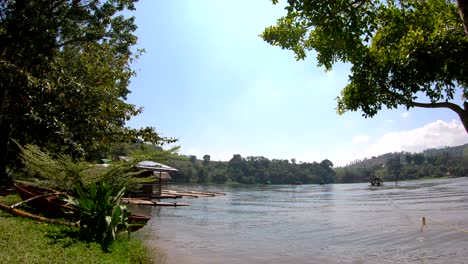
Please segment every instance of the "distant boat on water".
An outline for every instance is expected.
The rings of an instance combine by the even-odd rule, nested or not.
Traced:
[[[383,181],[382,179],[378,177],[375,177],[371,179],[370,182],[372,186],[379,186],[383,185]]]

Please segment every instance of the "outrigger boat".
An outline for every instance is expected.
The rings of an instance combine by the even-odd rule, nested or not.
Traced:
[[[60,217],[69,218],[76,209],[68,205],[63,201],[59,199],[59,196],[64,193],[48,189],[36,187],[35,186],[16,183],[14,183],[14,186],[22,200],[32,207],[48,215]]]
[[[73,213],[77,212],[77,209],[73,207],[68,205],[58,197],[65,194],[63,193],[48,189],[36,187],[30,185],[15,183],[14,182],[14,186],[18,192],[22,200],[32,207],[45,213],[51,215],[58,217],[71,218],[76,218]],[[135,215],[131,214],[128,219],[128,223],[131,224],[129,231],[135,231],[141,229],[150,219],[150,217],[139,215]]]

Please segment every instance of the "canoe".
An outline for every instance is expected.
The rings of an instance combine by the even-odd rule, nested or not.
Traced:
[[[150,219],[150,217],[138,215],[134,215],[132,214],[128,219],[128,223],[130,224],[129,229],[129,231],[134,232],[144,227]]]
[[[56,217],[72,218],[76,219],[78,217],[76,215],[77,209],[73,207],[68,205],[63,201],[59,198],[59,194],[55,191],[49,189],[41,188],[29,185],[14,183],[14,186],[23,201],[39,196],[39,197],[27,202],[27,204],[43,213]],[[128,223],[130,224],[129,231],[135,231],[140,229],[146,225],[146,223],[152,218],[145,216],[131,214],[128,219]]]
[[[68,205],[63,201],[59,199],[57,192],[49,189],[41,188],[23,184],[15,183],[14,182],[14,186],[23,201],[25,201],[34,197],[41,196],[26,203],[27,204],[43,213],[53,216],[58,217],[70,218],[73,212],[76,212],[76,208],[74,208]],[[50,195],[46,194],[50,193]]]

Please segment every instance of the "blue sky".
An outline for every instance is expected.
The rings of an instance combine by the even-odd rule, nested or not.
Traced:
[[[344,165],[354,160],[395,151],[420,151],[426,148],[457,145],[468,143],[468,137],[455,113],[444,109],[404,109],[384,110],[372,119],[364,119],[359,112],[349,112],[341,116],[335,113],[336,98],[348,81],[349,65],[337,64],[330,73],[316,66],[315,56],[312,52],[305,61],[296,61],[292,52],[268,45],[258,35],[284,13],[282,6],[273,6],[269,0],[243,0],[235,1],[201,0],[157,1],[141,0],[132,14],[136,17],[138,42],[137,48],[143,48],[147,51],[133,66],[138,75],[132,80],[128,102],[144,107],[144,112],[130,121],[128,125],[133,127],[152,126],[164,136],[179,138],[180,154],[195,155],[199,158],[206,154],[210,154],[212,160],[229,160],[235,153],[245,156],[262,156],[272,159],[294,159],[298,161],[311,162],[329,159],[336,165]]]

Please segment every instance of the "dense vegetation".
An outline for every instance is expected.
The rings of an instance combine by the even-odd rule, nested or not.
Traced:
[[[141,113],[142,109],[126,102],[129,82],[134,75],[131,64],[143,52],[133,48],[136,42],[134,18],[124,15],[135,8],[135,0],[105,0],[99,1],[77,0],[10,0],[0,2],[0,187],[9,186],[12,175],[21,175],[40,184],[45,184],[68,193],[68,200],[78,212],[80,231],[44,226],[31,221],[0,214],[0,240],[5,242],[0,262],[77,262],[76,258],[60,259],[63,255],[75,255],[82,261],[93,263],[144,261],[145,255],[139,246],[133,249],[131,240],[119,251],[129,257],[113,259],[91,250],[99,243],[106,252],[113,249],[112,241],[127,230],[129,213],[120,202],[135,173],[132,168],[144,155],[120,162],[115,161],[108,167],[96,166],[95,162],[106,158],[115,159],[119,156],[130,156],[132,150],[142,149],[155,160],[165,160],[172,150],[165,152],[154,146],[176,141],[171,138],[162,137],[151,127],[131,128],[124,125],[130,118]],[[288,17],[278,20],[278,26],[266,30],[263,36],[270,43],[294,50],[299,58],[305,58],[305,50],[316,49],[319,54],[319,62],[328,69],[338,60],[353,63],[353,76],[339,99],[338,111],[361,109],[368,116],[373,116],[384,105],[391,108],[401,105],[408,107],[447,107],[455,111],[467,128],[467,51],[468,43],[461,24],[456,22],[457,11],[453,3],[440,0],[422,1],[341,1],[330,5],[327,1],[299,1],[289,0]],[[371,177],[378,176],[388,180],[409,179],[432,176],[467,176],[466,157],[444,152],[435,155],[400,153],[390,154],[383,162],[372,165],[365,163],[334,169],[328,158],[320,162],[298,163],[294,160],[272,160],[262,157],[243,157],[237,153],[229,162],[213,162],[207,154],[200,161],[194,156],[174,156],[167,162],[181,171],[173,176],[175,181],[204,183],[299,184],[367,181]],[[450,101],[459,90],[464,97],[464,109]],[[426,94],[430,103],[414,102],[416,92]],[[121,142],[139,142],[137,147]],[[77,241],[84,236],[88,242]],[[49,233],[57,238],[48,238]]]
[[[158,263],[156,259],[149,255],[142,243],[135,239],[129,239],[127,235],[119,236],[116,241],[110,248],[109,252],[103,252],[99,243],[92,242],[88,242],[78,239],[79,233],[77,229],[68,227],[41,223],[33,220],[16,217],[12,217],[8,214],[0,211],[0,239],[2,247],[2,254],[0,254],[0,263],[92,263]],[[18,196],[14,195],[2,196],[0,193],[0,202],[10,204],[21,200]]]
[[[123,12],[134,10],[134,0],[90,1],[83,0],[75,1],[66,0],[44,1],[40,0],[22,1],[0,1],[0,183],[8,180],[7,166],[12,168],[19,164],[19,150],[12,142],[12,138],[21,145],[34,144],[47,149],[55,154],[67,154],[76,159],[83,158],[90,160],[99,159],[110,143],[114,142],[143,140],[157,144],[174,141],[173,139],[161,137],[151,126],[137,129],[125,126],[125,122],[142,111],[142,109],[125,101],[130,91],[128,87],[131,77],[136,74],[131,68],[131,63],[142,53],[132,48],[136,42],[134,17],[123,16]]]
[[[49,190],[59,190],[62,196],[59,198],[67,202],[69,214],[54,215],[51,217],[65,217],[69,221],[79,221],[75,224],[71,223],[66,225],[80,226],[80,238],[89,241],[94,241],[100,243],[103,250],[107,251],[119,233],[126,233],[133,228],[130,222],[131,215],[126,206],[122,204],[122,198],[127,190],[138,187],[140,183],[156,181],[155,176],[143,177],[135,167],[140,161],[149,160],[161,161],[173,150],[165,151],[153,151],[149,149],[142,153],[142,151],[127,153],[126,160],[116,160],[104,166],[83,161],[76,161],[67,155],[58,155],[54,156],[34,145],[27,145],[23,147],[19,146],[22,152],[21,158],[26,168],[15,173],[15,179],[27,180],[29,186],[44,187]],[[1,204],[1,209],[8,212],[8,205]],[[54,220],[45,220],[49,223]]]
[[[185,182],[210,183],[230,183],[234,182],[248,184],[258,183],[263,184],[271,183],[276,184],[318,184],[363,182],[368,181],[373,177],[379,177],[386,181],[404,180],[431,177],[461,177],[468,176],[468,144],[461,146],[427,150],[421,153],[410,153],[406,152],[396,153],[390,153],[356,162],[343,167],[333,168],[333,163],[326,159],[320,162],[306,163],[298,162],[294,159],[290,160],[270,160],[264,157],[250,157],[244,158],[240,154],[233,155],[232,159],[226,162],[218,161],[211,161],[209,155],[204,155],[202,160],[198,160],[195,156],[175,156],[169,160],[169,164],[180,170],[172,175],[174,181]]]
[[[97,167],[95,162],[107,157],[109,146],[116,142],[135,142],[140,140],[157,145],[176,141],[171,138],[161,137],[152,127],[132,128],[124,125],[130,118],[141,113],[142,109],[126,102],[130,80],[135,74],[131,67],[132,62],[139,57],[142,51],[133,49],[137,39],[135,34],[136,26],[134,18],[128,15],[135,7],[136,0],[104,0],[100,1],[74,0],[56,0],[52,1],[32,0],[0,1],[0,191],[8,187],[14,177],[22,176],[38,185],[49,185],[62,193],[67,192],[80,220],[80,236],[101,244],[102,248],[107,251],[119,232],[126,233],[129,213],[120,203],[124,191],[129,185],[129,180],[134,173],[131,169],[140,157],[132,157],[130,161],[113,163],[110,167]],[[2,210],[10,212],[8,205],[2,204]]]
[[[210,161],[209,155],[205,155],[203,161],[198,161],[195,156],[185,157],[180,157],[170,160],[170,164],[181,171],[175,176],[175,180],[188,182],[193,181],[201,183],[207,182],[222,183],[229,182],[248,183],[265,183],[280,184],[285,183],[289,184],[300,183],[333,183],[335,173],[332,168],[333,164],[329,160],[325,160],[319,163],[303,163],[299,164],[294,161],[282,160],[272,160],[262,157],[251,157],[244,158],[237,153],[229,162],[216,162]]]
[[[407,180],[425,178],[450,177],[463,177],[468,176],[468,144],[440,149],[430,149],[420,153],[410,153],[406,152],[394,153],[389,153],[360,161],[356,161],[345,167],[337,169],[337,181],[344,183],[366,181],[373,177],[379,177],[387,181]]]

